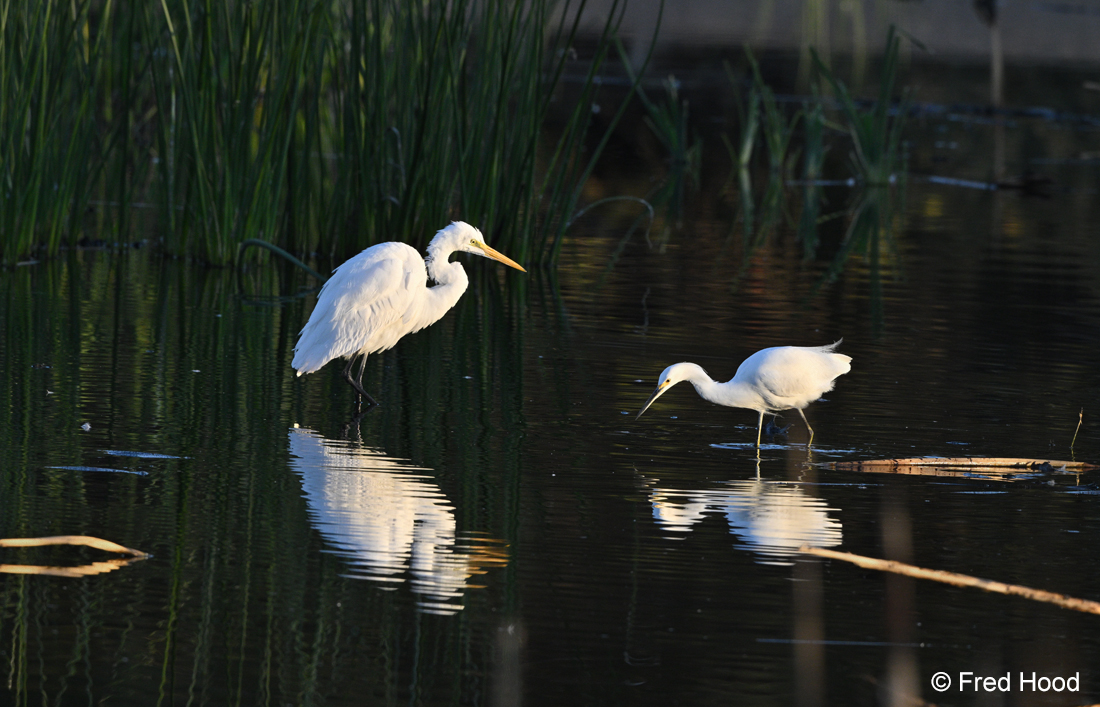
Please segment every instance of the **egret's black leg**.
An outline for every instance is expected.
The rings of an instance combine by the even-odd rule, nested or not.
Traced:
[[[351,371],[358,354],[354,354],[348,358],[348,361],[342,373],[342,376],[348,384],[352,386],[357,391],[357,402],[361,401],[362,396],[364,391],[362,391],[361,384],[357,384],[351,376]]]
[[[364,374],[367,358],[367,354],[362,354],[361,356],[359,369],[357,377],[357,389],[366,400],[371,407],[378,406],[378,402],[363,389],[362,384],[362,379]]]
[[[345,380],[357,392],[357,403],[361,403],[365,399],[371,407],[379,405],[362,387],[361,379],[365,368],[366,354],[359,354],[350,356],[342,375]],[[359,371],[358,378],[353,378],[351,373],[355,360],[360,357],[363,359]]]

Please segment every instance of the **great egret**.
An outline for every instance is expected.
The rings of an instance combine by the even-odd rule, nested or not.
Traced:
[[[404,335],[416,332],[436,322],[455,305],[468,286],[468,278],[461,264],[449,261],[450,254],[457,251],[471,253],[496,260],[526,273],[523,267],[487,245],[480,231],[464,222],[456,221],[439,231],[427,247],[428,256],[425,261],[413,247],[399,242],[381,243],[370,247],[338,266],[322,288],[315,308],[300,334],[292,364],[298,376],[316,371],[335,358],[343,357],[349,359],[342,376],[372,406],[378,404],[361,386],[367,355],[392,348]],[[361,361],[357,377],[352,378],[351,369],[357,357]],[[433,287],[426,286],[429,278],[436,283]]]
[[[660,396],[678,382],[690,381],[703,399],[722,405],[756,410],[759,414],[756,446],[760,447],[760,437],[764,414],[795,408],[806,423],[810,436],[807,446],[812,443],[813,432],[802,410],[833,387],[836,378],[849,372],[851,357],[834,352],[842,339],[832,344],[818,347],[802,347],[790,346],[766,348],[753,354],[739,366],[734,377],[726,383],[715,382],[698,364],[686,362],[676,363],[666,368],[660,376],[658,386],[640,411],[638,417]]]

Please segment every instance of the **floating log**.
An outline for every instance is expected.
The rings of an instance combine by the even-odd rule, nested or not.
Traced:
[[[1100,602],[1076,598],[1048,591],[1035,589],[1020,585],[1014,585],[941,570],[928,569],[900,562],[878,559],[851,553],[841,552],[803,545],[800,549],[802,553],[849,562],[865,568],[894,573],[964,587],[978,588],[986,591],[1017,596],[1058,605],[1064,608],[1100,615]]]

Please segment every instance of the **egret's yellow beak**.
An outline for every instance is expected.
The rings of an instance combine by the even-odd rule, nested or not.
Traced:
[[[481,250],[481,254],[485,257],[490,258],[523,272],[527,272],[524,268],[514,261],[486,244],[480,243],[474,244]]]
[[[636,419],[639,418],[658,397],[671,388],[672,383],[669,381],[664,381],[658,385],[658,386],[652,394],[636,417]]]

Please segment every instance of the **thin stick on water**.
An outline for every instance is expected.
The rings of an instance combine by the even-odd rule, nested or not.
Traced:
[[[1054,604],[1068,609],[1100,615],[1100,602],[1076,598],[1048,591],[1035,589],[1026,586],[1009,584],[946,571],[923,568],[895,561],[883,560],[859,555],[803,545],[799,552],[853,563],[861,567],[894,573],[964,587],[971,587],[1002,594],[1019,596],[1030,599]]]
[[[1071,441],[1070,450],[1072,454],[1074,447],[1075,441],[1078,433],[1083,421],[1083,407],[1079,412],[1079,418],[1077,426],[1075,432]]]

